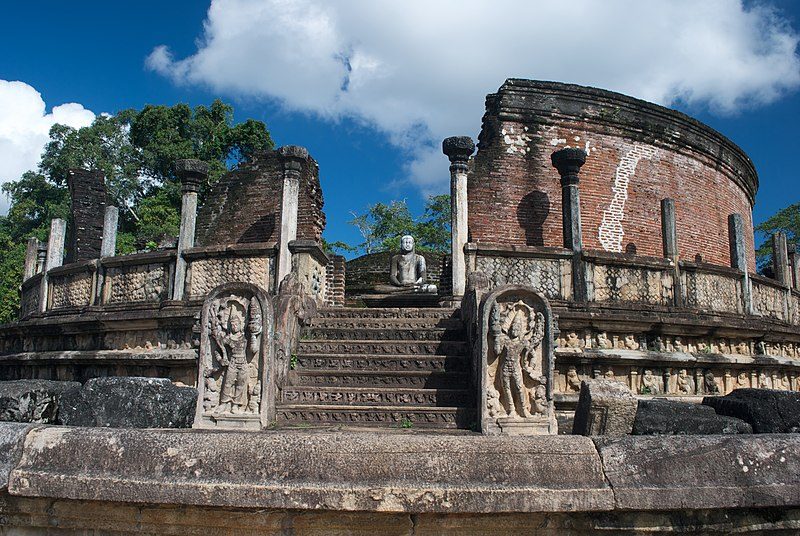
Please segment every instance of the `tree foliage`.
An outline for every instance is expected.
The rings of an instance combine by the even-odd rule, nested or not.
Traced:
[[[210,169],[208,182],[201,190],[201,202],[208,187],[215,182],[228,170],[251,159],[255,154],[273,148],[273,143],[265,124],[252,119],[234,125],[232,106],[216,99],[210,106],[146,106],[140,110],[128,109],[114,115],[100,114],[90,126],[78,129],[58,124],[52,127],[37,170],[27,172],[18,180],[5,184],[2,189],[11,202],[8,214],[0,218],[0,253],[0,323],[14,320],[19,303],[18,288],[21,282],[25,240],[32,235],[44,241],[49,231],[49,223],[52,218],[69,218],[70,202],[67,186],[68,172],[72,167],[103,171],[111,202],[120,207],[120,216],[117,252],[121,254],[155,247],[165,239],[178,235],[180,219],[180,183],[173,170],[175,159],[198,158],[207,162]]]
[[[360,251],[366,254],[398,250],[400,245],[400,238],[404,235],[409,234],[415,237],[417,249],[421,251],[450,252],[450,195],[429,196],[423,214],[417,218],[413,217],[405,200],[391,202],[387,204],[379,203],[369,206],[366,212],[362,214],[353,213],[353,219],[349,222],[357,227],[364,241],[356,246],[350,246],[340,243],[331,244],[332,247],[348,251]]]
[[[763,234],[764,238],[756,251],[756,255],[758,267],[762,271],[770,265],[772,260],[772,253],[771,236],[776,232],[781,231],[786,234],[788,243],[795,244],[800,240],[800,203],[795,203],[780,210],[774,215],[755,227],[756,231]]]

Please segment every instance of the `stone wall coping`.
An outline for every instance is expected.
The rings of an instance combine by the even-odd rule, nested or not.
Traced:
[[[0,336],[8,332],[17,333],[32,330],[51,330],[55,328],[62,332],[70,329],[78,332],[95,331],[116,322],[147,321],[157,322],[164,319],[192,318],[199,308],[190,304],[179,307],[162,307],[157,303],[150,302],[141,304],[103,305],[87,307],[77,314],[54,314],[54,310],[43,314],[38,313],[18,322],[4,324],[0,325]]]
[[[487,108],[498,108],[500,119],[518,120],[531,116],[552,114],[548,99],[554,97],[574,102],[572,109],[561,109],[561,115],[583,121],[590,115],[592,124],[595,128],[610,127],[626,130],[635,139],[646,138],[678,151],[685,147],[702,154],[724,169],[731,180],[742,188],[752,206],[759,185],[758,176],[752,161],[740,147],[718,131],[683,113],[619,93],[592,87],[546,81],[512,79],[506,80],[496,93],[487,96]]]
[[[231,244],[188,248],[183,254],[188,260],[194,260],[213,257],[244,256],[257,256],[261,255],[272,256],[276,254],[277,248],[276,242],[253,242],[255,243]]]
[[[0,450],[0,486],[13,496],[61,499],[247,508],[461,514],[468,513],[650,511],[735,508],[792,507],[800,506],[800,434],[781,435],[626,437],[537,436],[423,435],[412,432],[324,432],[302,431],[230,432],[192,430],[79,428],[1,423],[0,442],[13,448]]]
[[[291,253],[308,253],[322,265],[326,266],[330,260],[329,256],[322,248],[320,244],[313,240],[293,240],[288,243],[288,247]]]
[[[761,367],[768,366],[780,367],[785,366],[800,367],[800,360],[791,357],[764,355],[749,356],[734,354],[729,354],[694,352],[660,352],[640,350],[606,349],[582,349],[578,352],[564,349],[556,349],[556,357],[563,360],[576,359],[603,359],[603,363],[614,362],[661,367],[671,364],[676,366],[687,365],[749,365]]]
[[[661,270],[670,269],[673,265],[671,260],[666,258],[649,256],[635,255],[624,253],[609,252],[597,250],[584,250],[582,254],[583,259],[594,264],[607,265],[617,265],[628,266],[638,268],[652,268]]]
[[[29,278],[23,281],[20,288],[24,291],[41,284],[41,281],[44,275],[41,271],[40,273],[35,274]]]
[[[725,276],[741,280],[744,276],[744,272],[732,267],[713,264],[703,262],[699,263],[685,260],[680,260],[680,266],[681,270],[699,273],[707,273]]]
[[[109,257],[100,259],[100,264],[105,267],[114,267],[131,266],[151,264],[159,264],[171,262],[175,259],[177,253],[176,249],[161,250]]]
[[[750,274],[750,277],[753,283],[755,283],[781,290],[785,291],[787,287],[783,286],[781,283],[774,279],[763,276],[759,274]]]
[[[96,271],[98,267],[98,263],[96,259],[92,259],[68,264],[53,268],[47,272],[48,277],[56,277],[70,275],[80,273],[92,273]]]
[[[568,259],[572,257],[573,253],[571,250],[564,248],[533,246],[499,244],[475,242],[466,243],[464,249],[467,254],[474,253],[480,256],[495,256],[545,258],[561,258]]]
[[[86,362],[121,363],[130,364],[147,363],[151,364],[156,361],[173,363],[178,362],[194,363],[197,359],[197,351],[193,349],[153,349],[138,348],[129,350],[79,350],[61,351],[27,352],[0,355],[0,363],[9,362],[56,362],[63,361]]]

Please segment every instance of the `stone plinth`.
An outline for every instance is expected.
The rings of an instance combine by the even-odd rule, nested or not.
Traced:
[[[615,380],[599,379],[583,380],[580,389],[580,394],[573,424],[573,434],[580,435],[598,435],[619,436],[631,433],[637,409],[637,400],[625,385]]]

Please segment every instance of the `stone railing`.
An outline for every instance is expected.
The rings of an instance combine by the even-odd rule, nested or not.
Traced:
[[[735,269],[702,263],[681,261],[677,267],[671,259],[591,251],[585,251],[577,256],[567,249],[524,246],[506,246],[469,243],[465,248],[468,272],[481,271],[487,276],[490,289],[505,284],[528,285],[554,302],[569,302],[607,304],[637,304],[643,308],[653,307],[720,315],[753,316],[800,326],[800,292],[783,286],[777,281],[753,274],[747,275]],[[575,291],[574,276],[576,272],[585,274],[585,296],[582,300]]]
[[[95,291],[97,279],[96,275],[98,267],[97,261],[92,260],[75,263],[51,269],[47,275],[48,294],[47,310],[72,309],[86,307],[95,304]]]
[[[272,293],[276,290],[275,272],[276,244],[271,243],[258,243],[189,248],[184,254],[188,264],[185,295],[191,300],[202,300],[216,287],[224,283],[237,282],[252,283]]]
[[[167,250],[101,259],[100,264],[104,271],[100,293],[100,304],[120,304],[160,302],[169,298],[172,284],[176,254],[174,250]]]

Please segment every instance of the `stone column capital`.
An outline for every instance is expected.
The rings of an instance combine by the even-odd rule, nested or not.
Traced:
[[[198,192],[201,184],[207,179],[208,175],[209,167],[207,163],[198,159],[180,159],[175,162],[174,166],[176,174],[181,182],[182,188],[182,193]]]
[[[565,148],[552,153],[551,158],[552,165],[557,169],[561,177],[561,184],[563,188],[570,185],[577,185],[579,181],[579,171],[585,162],[587,155],[585,151],[579,148]]]
[[[292,171],[299,172],[302,168],[302,163],[308,160],[309,154],[306,148],[299,146],[291,145],[287,145],[276,149],[280,157],[283,165],[284,171]]]
[[[468,160],[475,150],[475,145],[471,137],[467,136],[455,136],[443,139],[442,147],[443,153],[448,156],[451,163],[450,168],[451,172],[466,172]]]

